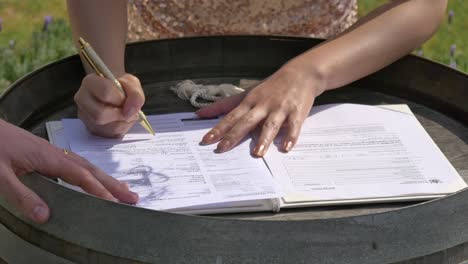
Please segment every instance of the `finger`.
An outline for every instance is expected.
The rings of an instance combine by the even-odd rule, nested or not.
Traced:
[[[235,146],[252,130],[263,120],[266,118],[267,112],[261,108],[258,107],[251,110],[245,115],[236,122],[234,126],[224,135],[222,139],[218,144],[216,151],[217,153],[221,153],[227,151],[231,149]]]
[[[259,157],[264,156],[266,152],[278,133],[286,117],[285,113],[279,111],[274,113],[270,114],[263,124],[260,135],[258,139],[258,142],[256,146],[253,151],[253,154]]]
[[[36,164],[32,164],[36,171],[46,176],[51,177],[60,178],[69,183],[80,187],[87,192],[98,197],[113,201],[117,201],[117,199],[94,177],[90,171],[76,163],[66,157],[67,155],[60,149],[50,146],[42,148],[45,149],[44,153],[39,152],[34,155],[39,155],[33,159]]]
[[[239,121],[250,109],[244,105],[240,105],[228,114],[212,129],[202,138],[201,144],[210,144],[214,143],[218,141]]]
[[[121,92],[118,89],[113,82],[105,78],[99,76],[95,74],[88,74],[83,80],[82,85],[82,89],[89,92],[93,96],[100,102],[112,105],[116,107],[121,107],[125,100],[125,95]]]
[[[93,165],[88,161],[80,156],[72,152],[68,152],[70,153],[66,156],[70,159],[83,167],[88,169],[93,175],[97,180],[99,180],[104,187],[111,192],[112,195],[120,201],[126,203],[133,204],[137,203],[138,199],[138,194],[135,193],[129,190],[128,184],[124,182],[120,182],[120,181],[108,175],[103,171],[97,167]]]
[[[245,92],[239,94],[228,97],[218,101],[206,107],[202,108],[195,112],[199,117],[204,118],[209,118],[219,116],[225,114],[229,112],[233,109],[240,104],[240,103],[244,98],[246,94]]]
[[[291,151],[297,142],[301,129],[303,123],[305,119],[306,118],[297,113],[293,113],[288,117],[287,122],[288,126],[287,127],[287,132],[284,138],[283,138],[281,150],[287,152]]]
[[[139,80],[139,79],[134,76],[129,74],[124,74],[119,80],[126,94],[126,97],[123,108],[123,113],[126,118],[129,119],[135,115],[136,115],[143,105],[145,101],[145,96]]]
[[[80,112],[86,112],[89,117],[90,124],[104,125],[113,122],[126,120],[122,113],[122,109],[117,107],[105,104],[99,101],[89,93],[81,90],[75,95],[75,101],[78,107]]]
[[[10,168],[2,168],[1,170],[2,174],[0,188],[0,192],[7,200],[10,203],[17,209],[25,216],[35,222],[40,223],[44,223],[48,220],[50,215],[50,211],[47,205],[40,197],[18,180],[17,176],[14,173]]]
[[[85,112],[79,111],[78,116],[86,125],[88,129],[93,134],[104,137],[113,138],[120,138],[124,136],[128,131],[135,123],[138,119],[137,115],[130,122],[124,121],[118,121],[114,122],[104,125],[100,125],[94,124],[89,116]]]

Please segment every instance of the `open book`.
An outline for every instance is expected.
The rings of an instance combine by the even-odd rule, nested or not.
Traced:
[[[121,139],[108,139],[91,135],[79,119],[67,119],[47,123],[49,140],[59,147],[68,149],[82,156],[114,177],[129,184],[130,188],[141,196],[137,206],[164,211],[195,214],[204,214],[259,211],[278,211],[282,208],[399,201],[424,200],[443,196],[465,188],[466,184],[442,153],[406,105],[371,106],[351,104],[334,104],[314,107],[303,126],[299,141],[290,153],[281,153],[276,146],[271,145],[265,157],[256,159],[250,155],[256,135],[246,139],[231,151],[221,154],[213,153],[217,145],[203,146],[199,145],[202,136],[217,123],[220,119],[197,119],[193,113],[183,113],[147,116],[157,135],[151,136],[139,126],[135,126]],[[274,141],[279,146],[281,136]]]

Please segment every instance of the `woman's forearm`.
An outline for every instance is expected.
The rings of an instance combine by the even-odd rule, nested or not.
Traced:
[[[124,56],[127,28],[127,0],[68,0],[68,10],[75,44],[78,49],[78,41],[79,37],[84,38],[96,51],[106,64],[116,76],[121,76],[125,71],[124,60]],[[88,73],[94,72],[92,70],[82,58],[83,65]]]
[[[386,66],[412,51],[429,38],[437,29],[443,18],[448,0],[401,0],[389,3],[377,9],[361,19],[351,28],[342,34],[317,47],[310,50],[291,61],[293,68],[305,70],[306,74],[312,74],[323,82],[323,90],[330,90],[347,84],[374,72]]]
[[[68,7],[75,43],[79,37],[90,43],[99,56],[113,73],[123,88],[124,93],[116,92],[115,85],[112,81],[100,77],[95,74],[88,74],[84,77],[78,90],[74,97],[78,110],[78,116],[93,134],[106,137],[122,137],[134,124],[138,119],[138,114],[145,101],[144,93],[138,78],[130,74],[125,73],[125,66],[124,62],[127,25],[127,0],[68,0]],[[83,65],[88,73],[94,72],[82,56]]]

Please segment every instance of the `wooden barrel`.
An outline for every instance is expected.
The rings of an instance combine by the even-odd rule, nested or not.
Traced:
[[[143,209],[102,200],[65,188],[37,174],[25,176],[23,181],[40,195],[50,206],[52,213],[50,221],[43,225],[37,225],[23,218],[2,200],[0,210],[0,257],[10,263],[284,263],[334,263],[360,264],[371,263],[461,263],[468,258],[468,191],[462,191],[443,198],[421,203],[401,203],[326,207],[284,210],[279,213],[256,213],[213,216],[188,216]],[[238,83],[240,79],[263,79],[288,60],[320,42],[315,39],[275,37],[230,36],[226,37],[204,37],[144,42],[129,45],[126,52],[127,70],[140,78],[146,93],[147,101],[143,110],[148,114],[188,111],[194,110],[188,103],[177,98],[168,88],[177,80],[192,79],[208,83]],[[349,85],[345,88],[326,93],[318,98],[317,104],[340,102],[379,104],[407,103],[437,144],[465,180],[468,176],[468,79],[467,75],[431,61],[413,56],[408,56],[379,72]],[[14,124],[25,128],[42,137],[46,137],[44,122],[77,115],[72,98],[85,74],[77,55],[46,66],[17,81],[0,99],[0,115]]]

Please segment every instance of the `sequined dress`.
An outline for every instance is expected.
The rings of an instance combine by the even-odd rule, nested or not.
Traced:
[[[328,38],[343,31],[357,20],[357,0],[211,0],[130,0],[128,4],[128,17],[129,21],[128,40],[132,41],[190,36],[209,35],[236,35],[240,34],[306,36]]]

